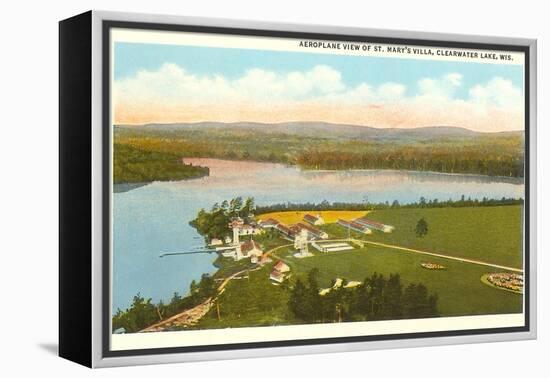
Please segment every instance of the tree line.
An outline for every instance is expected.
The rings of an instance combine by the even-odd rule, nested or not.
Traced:
[[[208,274],[203,274],[198,284],[194,279],[190,285],[190,291],[188,295],[184,297],[175,292],[169,303],[165,304],[162,300],[157,304],[152,303],[152,298],[145,299],[140,293],[134,296],[132,303],[129,308],[123,311],[119,308],[112,319],[112,331],[122,328],[129,333],[137,332],[147,327],[183,311],[194,307],[203,302],[208,298],[212,297],[216,292],[217,287],[213,277]]]
[[[281,211],[312,211],[335,210],[346,210],[350,211],[357,210],[378,210],[404,208],[433,208],[456,207],[483,207],[498,206],[521,205],[525,201],[522,199],[509,198],[503,197],[499,199],[490,199],[484,196],[481,200],[468,198],[462,195],[460,200],[451,200],[441,201],[437,199],[427,199],[421,196],[418,201],[410,203],[400,203],[397,199],[391,202],[387,201],[378,203],[369,203],[368,200],[361,202],[330,202],[326,200],[318,203],[306,202],[308,203],[293,203],[291,202],[260,206],[256,206],[255,210],[255,214],[262,214]]]
[[[426,287],[421,283],[414,283],[404,286],[398,274],[392,274],[387,278],[380,274],[374,273],[371,277],[367,277],[362,284],[353,288],[344,288],[345,280],[339,287],[333,288],[326,294],[320,296],[320,288],[318,282],[319,269],[315,268],[309,272],[305,282],[298,278],[292,288],[288,305],[291,312],[295,317],[306,323],[317,323],[359,321],[389,320],[423,318],[439,316],[437,305],[437,295],[429,293]]]
[[[524,163],[522,155],[502,156],[491,156],[482,151],[477,151],[469,154],[457,151],[452,152],[444,149],[435,147],[434,149],[416,149],[407,153],[398,149],[392,151],[380,150],[369,150],[361,152],[314,150],[300,152],[296,158],[296,164],[303,168],[312,169],[342,170],[349,169],[382,169],[420,171],[429,171],[447,173],[454,173],[477,174],[491,176],[524,177]]]
[[[290,164],[307,169],[329,169],[334,170],[357,169],[385,169],[477,174],[491,176],[524,177],[524,141],[522,135],[478,135],[466,138],[436,138],[423,141],[403,139],[395,140],[364,140],[292,135],[274,133],[264,134],[260,131],[230,130],[211,130],[204,132],[197,130],[179,130],[172,132],[159,132],[116,128],[114,136],[117,143],[131,144],[143,150],[169,153],[187,157],[204,157]]]

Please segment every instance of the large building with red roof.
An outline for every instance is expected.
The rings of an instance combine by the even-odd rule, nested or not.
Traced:
[[[372,230],[368,227],[362,224],[352,221],[348,221],[341,219],[339,219],[337,223],[342,226],[349,229],[354,230],[354,231],[366,234],[371,234]]]
[[[304,230],[306,230],[308,234],[309,238],[320,239],[328,239],[328,235],[327,233],[308,224],[303,223],[299,223],[295,226],[299,231]]]
[[[308,223],[312,225],[322,225],[325,223],[324,220],[320,214],[314,215],[308,213],[304,215],[303,220]]]
[[[395,229],[394,226],[384,224],[364,218],[359,218],[354,221],[371,229],[373,229],[384,232],[385,233],[390,233]]]

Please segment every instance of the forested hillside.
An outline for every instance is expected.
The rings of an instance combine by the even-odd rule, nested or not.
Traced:
[[[227,124],[225,128],[217,125],[203,128],[195,125],[188,126],[177,125],[172,128],[168,125],[128,126],[115,128],[115,140],[117,146],[128,145],[145,152],[169,154],[180,157],[206,157],[273,162],[296,165],[306,169],[392,169],[477,174],[492,176],[524,177],[524,137],[522,132],[496,133],[479,133],[457,128],[425,128],[418,130],[394,129],[383,131],[367,128],[357,131],[357,127],[333,125],[334,132],[328,132],[330,126],[315,127],[308,125],[275,128],[265,127]],[[157,155],[143,155],[143,162]]]

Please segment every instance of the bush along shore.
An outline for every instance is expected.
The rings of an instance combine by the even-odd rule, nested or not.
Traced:
[[[162,300],[157,303],[153,303],[151,298],[146,299],[138,293],[133,299],[131,306],[125,310],[118,309],[112,319],[112,326],[113,330],[122,329],[126,332],[131,333],[138,332],[149,326],[183,311],[194,307],[198,305],[208,298],[212,297],[216,291],[216,284],[213,277],[207,274],[203,274],[199,283],[192,281],[188,295],[184,297],[175,292],[170,302],[165,304]]]

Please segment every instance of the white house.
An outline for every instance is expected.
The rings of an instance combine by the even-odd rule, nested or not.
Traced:
[[[237,228],[239,232],[239,235],[255,235],[260,234],[264,231],[259,227],[257,227],[249,224],[245,224],[243,225],[237,227]]]
[[[235,230],[240,235],[255,235],[263,233],[263,229],[256,224],[245,224],[241,218],[234,218],[228,223],[228,227],[233,230],[235,236]]]
[[[270,279],[278,283],[281,283],[289,276],[284,274],[290,271],[290,267],[282,261],[278,261],[275,265],[273,269],[270,274]]]
[[[257,258],[262,256],[263,252],[260,246],[257,242],[253,240],[249,240],[241,244],[241,254],[245,257],[250,257],[254,256]]]

